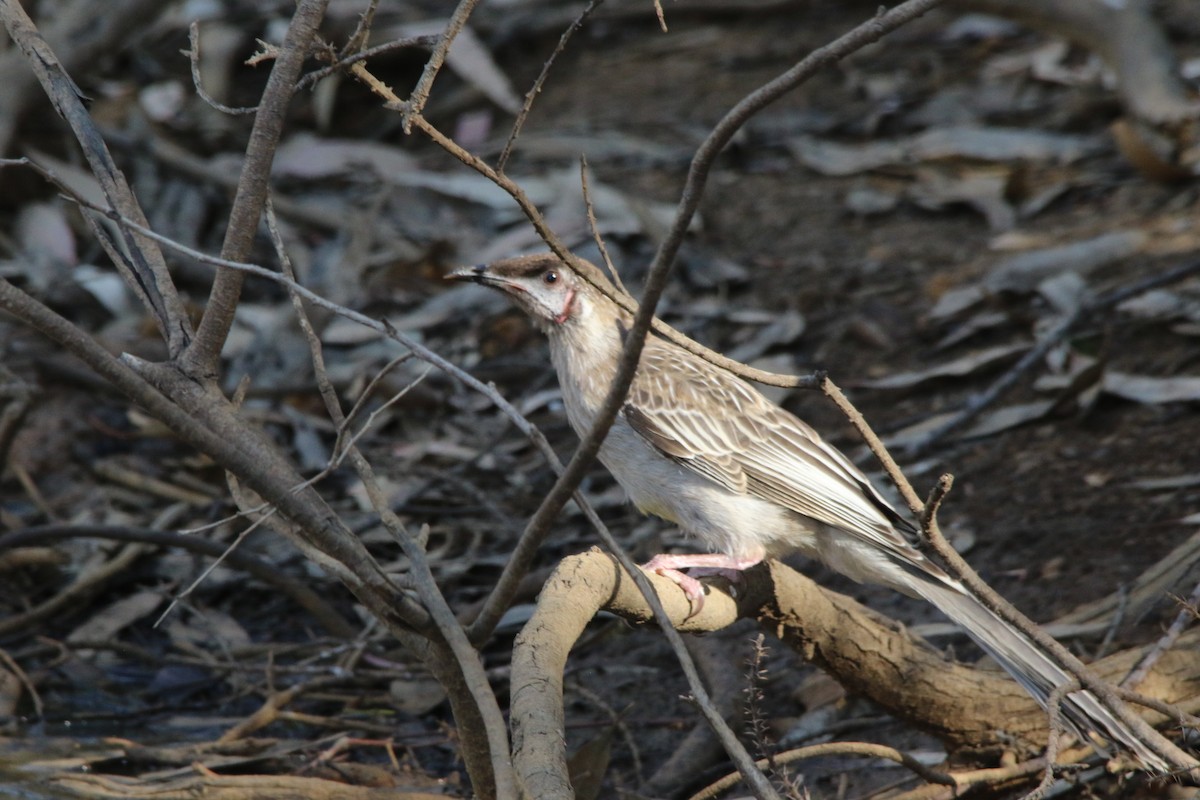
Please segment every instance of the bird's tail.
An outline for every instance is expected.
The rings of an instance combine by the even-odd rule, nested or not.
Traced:
[[[995,660],[1045,708],[1055,687],[1068,683],[1072,678],[1056,661],[1031,639],[997,615],[961,586],[931,578],[910,587],[963,628],[974,641]],[[1122,745],[1138,757],[1147,768],[1162,773],[1170,772],[1170,766],[1132,730],[1088,691],[1075,691],[1063,699],[1062,708],[1064,714],[1080,731],[1097,733],[1112,742]]]

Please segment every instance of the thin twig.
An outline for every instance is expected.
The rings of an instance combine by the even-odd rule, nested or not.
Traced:
[[[327,66],[307,73],[296,84],[296,91],[307,88],[329,75],[358,63],[389,52],[405,49],[430,49],[437,43],[439,36],[426,34],[398,39],[368,48],[356,53],[339,55]],[[318,57],[323,58],[322,54],[318,52]]]
[[[1169,703],[1145,695],[1132,690],[1118,686],[1113,689],[1119,697],[1127,702],[1156,711],[1181,726],[1189,726],[1200,729],[1200,719],[1188,710],[1190,705],[1194,711],[1200,705],[1200,698],[1194,697],[1179,703]]]
[[[931,783],[953,787],[961,786],[957,776],[931,769],[916,758],[902,751],[880,744],[861,742],[828,742],[785,751],[757,761],[756,765],[765,769],[772,761],[779,764],[786,764],[808,759],[830,756],[858,756],[888,760],[903,766]],[[690,796],[689,800],[708,800],[736,784],[741,777],[734,773],[719,780]]]
[[[610,257],[609,253],[599,230],[594,208],[591,198],[589,184],[587,176],[588,171],[586,156],[581,154],[580,161],[580,175],[581,189],[587,217],[588,225],[609,275],[617,289],[627,295],[632,296],[624,284]]]
[[[1120,684],[1122,689],[1136,689],[1166,652],[1172,648],[1179,637],[1190,623],[1196,620],[1200,615],[1200,583],[1198,583],[1186,600],[1178,599],[1181,607],[1168,629],[1155,643]]]
[[[522,107],[516,117],[506,142],[497,160],[495,170],[503,175],[516,141],[532,107],[534,100],[541,92],[550,70],[558,56],[563,52],[568,41],[603,0],[591,0],[562,34],[554,50],[544,64],[541,71],[531,87],[526,93]]]
[[[258,110],[258,106],[252,106],[234,107],[223,104],[210,95],[204,88],[200,68],[200,33],[198,21],[193,21],[189,27],[189,50],[183,53],[189,58],[193,87],[200,98],[207,104],[218,111],[233,116],[247,115],[254,113]]]
[[[411,133],[412,121],[414,117],[420,116],[428,99],[433,83],[445,60],[453,41],[465,26],[479,0],[461,0],[450,18],[437,46],[433,50],[415,87],[409,98],[402,116],[402,126],[406,134]]]
[[[380,0],[369,0],[367,7],[359,16],[359,20],[354,31],[348,38],[338,56],[343,57],[363,52],[366,44],[369,40],[371,30],[378,8]]]

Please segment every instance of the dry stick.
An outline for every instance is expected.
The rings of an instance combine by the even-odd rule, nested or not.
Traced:
[[[1143,657],[1134,668],[1120,684],[1121,688],[1135,689],[1147,676],[1153,667],[1166,651],[1171,649],[1190,621],[1195,620],[1198,616],[1198,608],[1200,608],[1200,583],[1198,583],[1187,600],[1179,600],[1182,606],[1166,632]]]
[[[1172,720],[1181,726],[1187,725],[1200,730],[1200,718],[1191,713],[1200,707],[1200,697],[1194,697],[1190,700],[1177,703],[1168,703],[1125,688],[1117,685],[1114,690],[1119,697],[1127,702],[1142,706],[1155,711]]]
[[[1140,279],[1082,304],[1044,335],[1017,363],[982,392],[972,397],[961,411],[906,448],[905,453],[911,457],[924,453],[934,444],[972,420],[1014,386],[1021,377],[1043,359],[1047,353],[1090,316],[1115,306],[1126,300],[1151,290],[1175,283],[1200,272],[1200,261],[1193,261],[1171,269],[1163,273]]]
[[[402,38],[371,47],[350,55],[340,55],[333,59],[329,65],[308,73],[298,81],[296,87],[297,91],[308,87],[336,72],[376,56],[397,50],[414,48],[428,50],[435,46],[439,39],[438,36],[429,34]],[[321,60],[326,57],[319,51],[316,56]]]
[[[527,118],[535,99],[541,92],[550,70],[556,59],[564,50],[567,43],[583,24],[593,10],[601,4],[604,0],[591,0],[587,5],[562,34],[554,50],[544,64],[542,70],[526,94],[522,107],[515,120],[507,140],[497,160],[495,170],[499,173],[504,173],[514,145]]]
[[[281,134],[285,115],[307,53],[324,15],[328,0],[299,0],[263,93],[251,132],[221,252],[222,257],[232,260],[242,260],[250,253],[266,197],[271,164]],[[223,269],[217,271],[202,318],[193,341],[177,362],[184,375],[210,378],[218,373],[220,354],[228,335],[240,297],[244,274],[237,270]]]
[[[379,517],[401,547],[410,564],[409,577],[444,641],[456,659],[476,710],[483,721],[497,797],[515,799],[518,795],[516,778],[511,759],[506,723],[495,694],[491,689],[480,656],[455,616],[436,582],[422,546],[409,534],[397,515],[389,509],[386,497],[368,460],[351,440],[343,451],[357,472]],[[297,292],[289,292],[298,319],[309,346],[311,359],[330,418],[340,430],[347,421],[326,370],[322,344],[310,321]],[[266,211],[268,226],[284,274],[295,284],[295,274],[278,229],[268,196]]]
[[[1044,773],[1048,763],[1044,756],[1001,767],[989,768],[953,773],[957,785],[951,789],[937,785],[927,785],[893,796],[893,800],[952,800],[960,796],[965,789],[986,784],[995,787],[1030,777],[1036,773]],[[1071,763],[1094,752],[1091,748],[1078,747],[1068,751],[1063,756],[1063,763]]]
[[[608,251],[600,232],[591,198],[587,174],[587,162],[585,154],[580,156],[580,176],[581,190],[589,228],[611,279],[619,291],[628,295],[632,296],[625,287],[621,278],[609,255]]]
[[[464,28],[469,17],[479,0],[460,0],[451,17],[444,32],[426,64],[422,74],[409,98],[402,116],[402,124],[405,134],[411,134],[412,118],[421,114],[428,99],[434,81],[444,62],[449,49],[459,32]]]
[[[380,0],[369,0],[367,8],[360,14],[358,22],[354,31],[348,38],[344,46],[339,53],[339,57],[343,58],[356,53],[362,53],[366,44],[369,40],[371,30],[378,8]]]
[[[11,37],[23,53],[57,112],[70,126],[108,203],[123,215],[144,225],[149,223],[122,173],[116,166],[95,123],[82,102],[83,94],[65,71],[57,58],[17,0],[0,0],[0,16]],[[183,352],[191,336],[190,321],[171,279],[161,252],[148,241],[127,229],[121,231],[129,259],[118,256],[114,261],[125,280],[152,313],[167,344],[169,355],[175,356]]]
[[[861,742],[829,742],[795,749],[775,754],[769,758],[760,759],[756,764],[765,768],[772,761],[783,764],[819,757],[852,755],[887,760],[900,764],[917,775],[934,784],[953,787],[961,786],[957,776],[931,769],[909,754],[884,745]],[[736,784],[738,776],[733,775],[722,778],[690,796],[689,800],[708,800]]]
[[[858,410],[854,407],[836,385],[826,377],[823,382],[823,390],[854,426],[883,467],[914,515],[922,521],[922,542],[930,547],[954,576],[991,610],[1031,639],[1071,674],[1124,724],[1140,737],[1146,745],[1175,768],[1187,771],[1196,768],[1196,762],[1163,736],[1121,701],[1110,685],[1101,679],[1069,651],[987,585],[945,540],[935,517],[926,514],[924,506],[890,454]]]
[[[210,95],[205,89],[203,85],[200,66],[200,39],[199,22],[193,21],[189,27],[189,50],[185,52],[189,59],[193,86],[198,96],[208,105],[218,111],[233,116],[245,115],[254,113],[258,110],[258,106],[233,107],[222,104]]]

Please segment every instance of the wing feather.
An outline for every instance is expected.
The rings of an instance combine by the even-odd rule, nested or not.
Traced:
[[[909,562],[924,561],[897,529],[910,527],[901,515],[873,488],[865,475],[838,451],[825,444],[810,426],[767,400],[745,382],[655,338],[648,341],[623,413],[626,420],[650,445],[682,465],[732,491],[756,496],[866,539]]]

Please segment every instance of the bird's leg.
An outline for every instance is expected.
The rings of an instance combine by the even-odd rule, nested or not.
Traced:
[[[695,575],[706,576],[718,575],[733,581],[740,580],[742,571],[762,562],[762,556],[752,557],[735,557],[723,554],[659,554],[642,566],[645,571],[663,576],[676,583],[684,592],[688,598],[691,609],[688,619],[697,615],[703,607],[705,594],[702,585],[695,577],[680,571],[684,569],[695,568]]]

